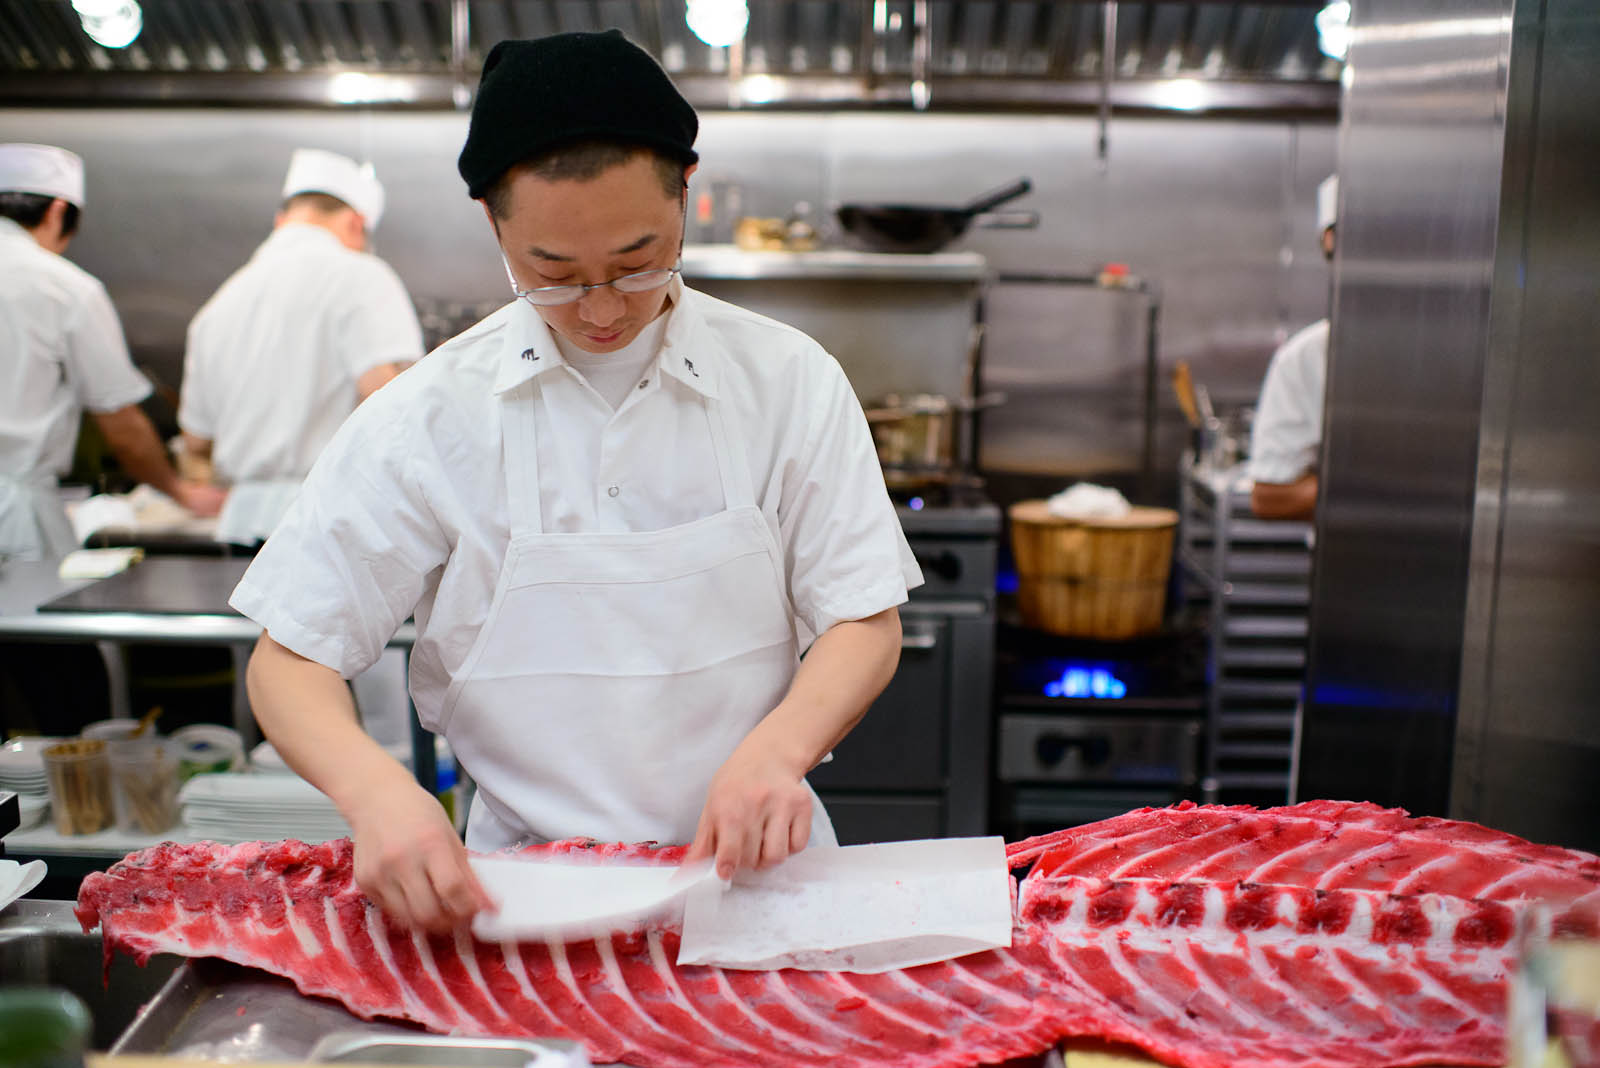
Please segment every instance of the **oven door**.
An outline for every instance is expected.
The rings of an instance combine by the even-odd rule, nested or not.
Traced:
[[[899,665],[891,681],[860,722],[834,750],[832,759],[815,768],[807,778],[826,801],[831,791],[941,791],[945,788],[950,664],[949,619],[905,613],[902,618],[902,647]]]

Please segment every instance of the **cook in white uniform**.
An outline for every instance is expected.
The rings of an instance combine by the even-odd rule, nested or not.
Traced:
[[[1251,497],[1252,511],[1260,518],[1310,520],[1314,514],[1318,491],[1318,466],[1321,443],[1330,322],[1325,317],[1294,334],[1274,353],[1263,383],[1253,426],[1249,472],[1254,481]],[[1330,176],[1318,188],[1318,223],[1323,256],[1331,262],[1334,253],[1338,186],[1337,176]]]
[[[487,903],[437,802],[355,727],[340,680],[364,669],[409,614],[418,627],[411,682],[420,718],[446,738],[479,786],[466,844],[488,850],[530,837],[692,843],[691,856],[715,856],[720,871],[774,864],[810,841],[833,841],[826,815],[803,777],[846,735],[894,672],[900,649],[898,606],[921,577],[893,513],[861,407],[836,361],[799,331],[688,289],[677,275],[697,117],[651,57],[614,32],[500,42],[487,58],[459,168],[492,225],[518,299],[443,346],[355,411],[323,455],[294,506],[237,588],[231,603],[266,629],[249,668],[251,700],[263,728],[291,765],[332,797],[354,828],[359,885],[397,916],[428,927],[449,928]]]
[[[179,479],[151,422],[137,404],[151,393],[150,383],[133,367],[116,313],[101,282],[63,257],[74,235],[85,203],[83,162],[76,154],[54,146],[12,143],[0,145],[0,557],[47,560],[72,550],[76,543],[57,494],[57,479],[71,467],[83,410],[87,409],[127,475],[156,487],[199,515],[215,515],[222,503],[223,491]]]
[[[413,307],[400,278],[384,261],[365,251],[368,234],[377,226],[384,206],[384,190],[371,169],[334,152],[301,147],[292,156],[273,233],[201,308],[189,327],[179,415],[186,455],[209,458],[218,481],[241,489],[223,522],[228,527],[234,510],[259,501],[238,540],[255,540],[268,534],[317,457],[354,407],[422,355],[422,335]]]

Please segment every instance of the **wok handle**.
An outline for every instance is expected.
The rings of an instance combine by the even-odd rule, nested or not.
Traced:
[[[967,215],[975,215],[993,208],[1001,204],[1030,192],[1032,188],[1031,180],[1025,177],[978,197],[961,209]]]

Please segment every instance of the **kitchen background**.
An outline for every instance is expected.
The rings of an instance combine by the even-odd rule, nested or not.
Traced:
[[[1596,619],[1596,362],[1596,85],[1600,16],[1586,0],[1353,0],[1348,60],[1342,65],[1318,51],[1318,2],[1058,3],[892,0],[753,4],[744,47],[703,47],[685,29],[682,2],[150,1],[141,44],[116,52],[85,45],[68,0],[0,5],[0,138],[65,144],[89,160],[89,212],[72,256],[108,284],[138,359],[175,386],[187,318],[267,232],[289,149],[310,143],[373,159],[390,191],[390,208],[376,241],[437,331],[504,291],[489,233],[453,171],[478,62],[498,37],[620,24],[657,53],[703,114],[701,187],[714,195],[708,237],[725,237],[737,186],[740,213],[785,215],[805,201],[828,244],[840,239],[830,212],[845,199],[955,204],[1025,174],[1035,190],[1003,210],[1038,212],[1036,229],[972,229],[953,247],[982,253],[997,274],[985,300],[984,381],[1009,401],[985,414],[980,464],[1001,494],[1092,476],[1139,489],[1149,503],[1175,503],[1184,433],[1164,373],[1183,359],[1223,411],[1252,404],[1273,346],[1333,306],[1323,486],[1305,640],[1307,689],[1301,795],[1361,797],[1475,819],[1534,837],[1592,848],[1597,840]],[[1145,311],[1127,292],[1081,285],[1108,262],[1125,263],[1160,302],[1155,481],[1139,485]],[[1339,258],[1330,271],[1316,251],[1314,186],[1337,165],[1343,181]]]
[[[1315,185],[1334,170],[1333,118],[1217,120],[1112,117],[1106,161],[1098,160],[1095,118],[1033,115],[708,113],[702,115],[701,168],[690,184],[714,197],[713,225],[691,224],[691,237],[731,238],[726,191],[736,185],[744,214],[780,217],[807,203],[827,245],[846,243],[831,209],[842,201],[960,204],[1019,175],[1032,179],[1034,191],[1006,207],[1039,213],[1036,229],[972,229],[951,248],[981,252],[1001,278],[987,296],[983,388],[1007,392],[1009,404],[985,425],[983,467],[1048,475],[1130,476],[1140,463],[1140,392],[1145,359],[1143,306],[1119,293],[1041,283],[1006,283],[1005,274],[1092,276],[1107,262],[1121,262],[1159,291],[1162,371],[1185,359],[1221,408],[1252,405],[1270,353],[1290,332],[1326,313],[1329,276],[1315,236]],[[506,280],[488,227],[454,170],[467,125],[465,114],[241,109],[73,108],[0,112],[0,137],[63,144],[88,160],[88,212],[72,252],[111,291],[136,359],[174,387],[180,379],[185,328],[194,311],[268,233],[288,155],[299,144],[324,147],[374,161],[389,198],[374,247],[403,278],[434,340],[476,318],[471,311],[503,301]],[[1173,501],[1183,422],[1162,374],[1157,468],[1167,479],[1161,497]]]

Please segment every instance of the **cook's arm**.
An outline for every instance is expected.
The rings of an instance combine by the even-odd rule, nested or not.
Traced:
[[[214,516],[220,511],[227,492],[220,489],[179,478],[170,462],[165,449],[150,420],[137,405],[128,405],[114,411],[93,413],[95,422],[124,469],[130,476],[163,492],[194,513],[204,516]]]
[[[1313,519],[1318,495],[1318,475],[1313,472],[1303,475],[1292,483],[1270,483],[1258,481],[1254,484],[1251,495],[1251,509],[1256,516],[1263,519],[1308,520]]]
[[[357,380],[358,401],[363,402],[384,385],[399,375],[409,365],[396,362],[390,362],[377,365],[362,373]]]
[[[363,891],[400,922],[439,931],[449,930],[492,903],[471,871],[465,848],[438,801],[419,785],[412,775],[360,727],[347,685],[337,672],[295,653],[263,633],[249,662],[247,679],[250,702],[263,732],[290,767],[330,797],[354,831],[356,881]]]
[[[811,831],[811,798],[803,777],[854,728],[894,674],[900,654],[901,630],[898,609],[892,608],[862,620],[839,622],[818,637],[806,654],[784,699],[755,727],[713,777],[689,858],[715,856],[719,875],[727,879],[738,868],[769,867],[805,847]]]

